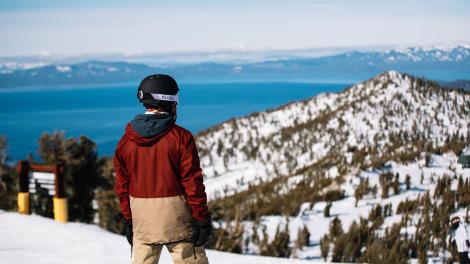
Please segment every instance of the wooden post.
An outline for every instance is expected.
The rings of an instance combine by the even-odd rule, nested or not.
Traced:
[[[30,212],[30,206],[29,183],[29,168],[30,170],[29,162],[25,160],[20,160],[18,164],[17,168],[19,176],[19,181],[18,204],[18,212],[21,214],[29,214]]]
[[[68,220],[68,208],[65,190],[63,171],[64,173],[64,167],[60,165],[56,165],[54,169],[55,175],[55,196],[53,197],[54,219],[65,224]]]

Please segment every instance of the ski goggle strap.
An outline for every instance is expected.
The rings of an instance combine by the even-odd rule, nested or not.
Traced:
[[[163,94],[151,93],[152,97],[156,100],[158,100],[169,101],[178,103],[178,95],[169,95]]]

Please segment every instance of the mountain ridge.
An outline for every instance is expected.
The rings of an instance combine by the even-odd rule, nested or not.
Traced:
[[[464,46],[458,46],[448,50],[411,48],[402,50],[374,51],[367,52],[355,51],[319,57],[269,59],[257,62],[212,62],[208,61],[192,64],[169,64],[165,67],[139,63],[134,63],[119,61],[86,61],[73,64],[61,63],[49,64],[42,62],[27,63],[23,66],[7,61],[0,63],[0,88],[7,88],[48,85],[81,84],[104,84],[128,82],[138,82],[143,76],[157,72],[164,72],[174,76],[178,81],[187,82],[258,81],[292,81],[325,82],[356,82],[390,69],[407,72],[432,79],[447,81],[459,79],[466,79],[470,74],[470,47]]]
[[[342,153],[342,159],[353,159],[357,153],[347,149],[363,150],[370,148],[390,147],[391,141],[397,144],[397,137],[407,137],[407,142],[430,137],[435,137],[434,147],[443,143],[444,138],[457,133],[463,133],[465,137],[470,132],[467,127],[470,123],[468,116],[470,109],[470,95],[461,90],[444,90],[436,83],[393,71],[389,71],[361,83],[350,87],[339,93],[325,93],[300,102],[294,102],[270,111],[258,113],[228,121],[198,134],[197,139],[205,174],[216,181],[218,175],[229,174],[235,180],[261,178],[267,179],[268,175],[287,175],[291,172],[302,169],[295,164],[311,164],[318,161],[328,153]],[[450,108],[450,102],[440,103],[447,105],[447,109],[442,109],[440,114],[434,110],[440,104],[424,97],[429,96],[446,98],[447,93],[459,109]],[[456,127],[442,127],[441,122],[454,123]],[[392,111],[399,111],[400,118],[393,118]],[[340,127],[347,126],[347,131],[336,131]],[[375,157],[385,153],[379,150]],[[419,107],[416,102],[426,102]],[[344,142],[337,145],[328,142]],[[395,150],[405,154],[406,150]],[[461,118],[460,122],[456,122],[456,117]],[[380,106],[381,102],[385,102],[386,106]],[[375,116],[378,120],[366,117]],[[275,169],[271,164],[278,164]],[[413,116],[419,118],[413,121]],[[432,130],[428,125],[433,125]]]

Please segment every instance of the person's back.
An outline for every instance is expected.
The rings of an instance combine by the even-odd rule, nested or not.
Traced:
[[[126,221],[126,235],[133,248],[133,263],[157,263],[163,245],[166,245],[172,256],[175,263],[208,263],[203,246],[211,232],[211,222],[207,207],[207,201],[198,154],[194,139],[190,132],[175,124],[178,86],[175,81],[167,75],[152,75],[144,79],[139,87],[138,97],[147,109],[146,113],[135,117],[127,126],[124,134],[117,146],[114,159],[116,178],[115,190],[120,199],[122,213]]]

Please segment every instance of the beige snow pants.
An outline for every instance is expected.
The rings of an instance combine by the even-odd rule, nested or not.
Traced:
[[[174,242],[176,243],[165,244],[172,257],[174,264],[207,264],[209,263],[203,246],[199,247],[194,247],[192,243],[186,242]],[[134,240],[133,247],[132,260],[132,264],[158,264],[163,245],[159,244],[147,244]]]

